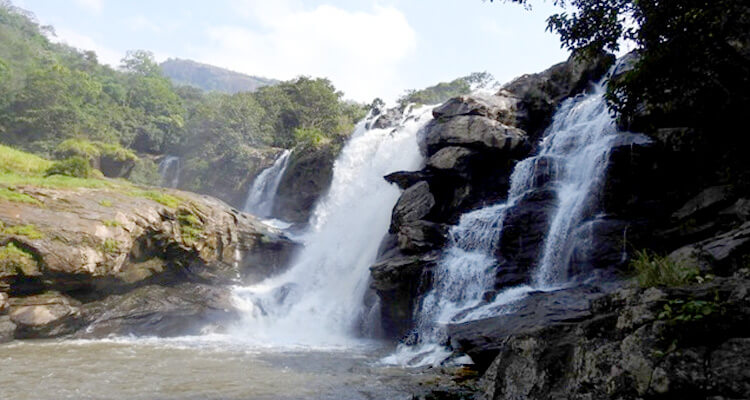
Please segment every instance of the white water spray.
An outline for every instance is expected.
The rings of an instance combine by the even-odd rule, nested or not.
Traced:
[[[267,168],[258,174],[250,188],[242,211],[250,213],[262,218],[267,218],[272,216],[273,206],[280,182],[288,165],[291,152],[290,150],[284,150],[271,166]]]
[[[408,114],[396,129],[367,129],[365,120],[359,124],[334,165],[333,180],[328,193],[317,204],[311,219],[309,231],[302,236],[304,247],[289,270],[281,275],[270,278],[256,285],[236,289],[236,294],[245,311],[244,317],[235,334],[250,341],[283,345],[339,345],[350,340],[363,308],[363,299],[369,279],[369,266],[374,263],[379,245],[389,226],[392,209],[400,194],[398,189],[384,180],[383,176],[396,171],[420,169],[424,161],[417,144],[417,133],[431,118],[431,107],[423,107]]]
[[[181,168],[181,161],[180,157],[168,155],[159,163],[158,172],[162,178],[162,185],[171,188],[176,188],[179,183]]]

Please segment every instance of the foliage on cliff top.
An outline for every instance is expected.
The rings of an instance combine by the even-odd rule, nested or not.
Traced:
[[[435,104],[439,104],[444,102],[453,97],[469,94],[474,89],[485,87],[495,80],[490,73],[485,72],[480,73],[473,73],[467,76],[459,78],[449,82],[441,82],[435,85],[419,90],[409,90],[396,101],[402,109],[412,102],[420,105]]]

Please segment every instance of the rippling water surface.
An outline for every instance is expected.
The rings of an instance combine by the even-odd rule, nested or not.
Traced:
[[[424,383],[435,379],[431,372],[409,370],[379,365],[376,360],[391,350],[379,344],[369,343],[349,348],[268,348],[231,344],[217,340],[173,339],[124,339],[96,341],[20,341],[0,346],[0,399],[269,399],[408,399]]]

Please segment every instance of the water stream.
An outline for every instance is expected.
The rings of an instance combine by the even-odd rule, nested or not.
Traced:
[[[608,154],[615,143],[621,143],[623,137],[639,140],[638,136],[626,133],[618,133],[614,120],[606,107],[603,84],[596,84],[588,93],[564,101],[556,113],[537,154],[518,163],[511,177],[511,187],[505,202],[466,213],[450,231],[450,242],[443,254],[434,275],[432,289],[423,298],[416,312],[416,345],[400,345],[396,353],[382,360],[387,363],[418,366],[442,362],[451,352],[446,347],[445,325],[490,317],[509,311],[513,303],[523,298],[531,291],[543,291],[558,289],[567,282],[568,261],[573,247],[571,232],[583,222],[585,206],[591,192],[598,189],[607,166]],[[484,295],[493,292],[497,265],[495,253],[500,239],[506,213],[526,192],[539,188],[539,167],[550,180],[544,183],[556,190],[557,206],[548,218],[550,223],[539,261],[527,284],[505,289],[488,301]]]
[[[177,156],[168,155],[158,164],[158,171],[162,178],[162,185],[171,188],[176,188],[179,183],[181,168],[181,159]]]
[[[253,214],[261,218],[267,218],[272,217],[273,207],[279,185],[288,165],[291,152],[290,150],[284,150],[271,166],[267,168],[258,174],[249,190],[243,209],[243,211]]]
[[[398,188],[386,182],[382,177],[396,171],[420,169],[424,161],[417,144],[417,133],[431,118],[431,107],[422,107],[406,114],[400,125],[394,129],[367,129],[367,121],[361,122],[343,149],[334,166],[332,183],[329,191],[316,205],[307,232],[301,236],[304,246],[287,272],[252,286],[236,288],[236,295],[245,310],[243,319],[233,334],[244,340],[266,343],[319,345],[348,343],[354,341],[352,334],[364,317],[363,300],[368,284],[370,266],[374,263],[379,245],[389,226],[392,209],[400,195]]]

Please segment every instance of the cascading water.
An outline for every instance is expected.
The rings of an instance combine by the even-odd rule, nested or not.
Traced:
[[[274,202],[279,185],[289,162],[291,150],[284,150],[271,166],[267,168],[258,174],[248,192],[247,198],[243,207],[243,211],[250,213],[262,218],[267,218],[272,216],[272,211]]]
[[[506,202],[464,214],[450,232],[450,244],[444,252],[435,272],[431,291],[424,296],[416,313],[416,346],[400,345],[396,353],[384,359],[385,363],[403,364],[416,366],[440,363],[451,353],[444,347],[447,338],[444,326],[448,323],[456,323],[485,318],[507,312],[512,304],[532,291],[551,290],[566,283],[568,262],[573,243],[570,243],[570,233],[583,221],[585,204],[590,193],[597,188],[607,166],[608,154],[615,143],[624,136],[633,141],[643,140],[642,136],[618,132],[606,105],[603,84],[596,84],[588,94],[566,100],[559,108],[536,156],[528,158],[517,164],[511,177],[511,187]],[[495,255],[507,211],[528,191],[537,188],[538,168],[546,168],[545,174],[552,180],[546,183],[556,190],[558,201],[556,209],[549,217],[551,222],[543,247],[543,251],[530,284],[504,289],[489,302],[484,299],[485,294],[493,290],[496,264]]]
[[[162,185],[172,188],[176,188],[179,183],[181,168],[181,161],[180,157],[168,155],[159,163],[158,171],[162,178]]]
[[[431,118],[431,107],[422,107],[408,113],[396,129],[366,129],[366,120],[359,124],[334,165],[333,178],[329,192],[316,205],[308,232],[301,236],[304,246],[287,272],[252,286],[237,288],[235,292],[245,311],[244,318],[234,334],[247,340],[263,344],[290,345],[340,345],[349,339],[363,311],[363,300],[369,277],[369,267],[375,260],[380,242],[387,232],[393,207],[399,196],[399,190],[385,181],[382,177],[395,171],[419,169],[424,162],[417,143],[417,133]]]

